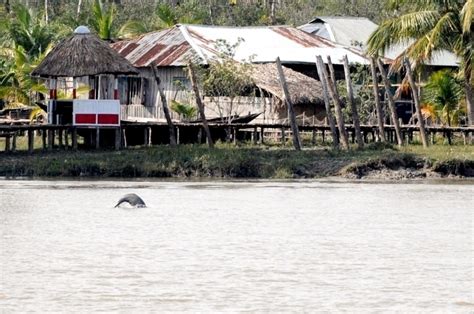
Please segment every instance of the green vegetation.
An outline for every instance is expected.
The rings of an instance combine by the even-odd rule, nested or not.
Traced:
[[[366,149],[349,152],[318,148],[294,151],[289,148],[277,148],[269,146],[237,146],[223,144],[219,144],[213,150],[203,145],[182,145],[176,148],[161,146],[149,148],[138,148],[121,151],[100,151],[76,152],[60,150],[46,153],[29,155],[25,152],[13,154],[0,154],[0,176],[14,177],[18,176],[39,177],[98,177],[105,178],[120,177],[125,178],[142,177],[185,177],[242,178],[312,178],[334,176],[345,176],[351,178],[365,177],[372,171],[383,169],[413,171],[423,171],[417,176],[426,177],[429,171],[441,176],[451,175],[466,176],[474,176],[474,146],[432,146],[427,151],[415,145],[398,150],[387,144],[371,144]]]
[[[403,3],[412,2],[412,9],[409,13],[385,20],[371,36],[368,41],[369,53],[375,55],[388,49],[395,44],[411,42],[406,51],[406,57],[410,58],[413,64],[420,65],[430,60],[437,51],[444,49],[454,52],[461,62],[458,74],[463,80],[469,125],[474,125],[474,83],[472,79],[474,75],[472,45],[474,41],[474,0],[428,0],[418,1],[396,0],[394,2]],[[391,66],[399,69],[403,63],[404,54]]]

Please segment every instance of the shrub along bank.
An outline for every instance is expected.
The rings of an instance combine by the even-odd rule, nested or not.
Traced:
[[[354,150],[347,152],[318,148],[298,152],[290,149],[261,146],[238,147],[223,145],[210,149],[205,146],[182,145],[176,148],[161,146],[150,148],[141,148],[118,151],[56,151],[29,155],[25,153],[7,154],[0,154],[0,176],[7,177],[90,177],[113,178],[165,178],[169,177],[226,178],[316,178],[332,176],[341,176],[349,178],[417,178],[450,176],[467,177],[474,177],[474,146],[432,146],[427,151],[416,146],[408,147],[398,150],[386,145],[372,145],[363,150]]]

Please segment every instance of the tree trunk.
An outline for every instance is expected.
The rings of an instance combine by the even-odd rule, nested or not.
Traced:
[[[333,145],[336,149],[339,145],[338,137],[333,115],[332,116],[332,112],[330,103],[328,87],[323,75],[323,67],[325,66],[321,58],[316,58],[316,65],[319,79],[321,83],[323,91],[323,97],[325,105],[327,119],[331,130],[333,141]]]
[[[44,0],[44,4],[45,16],[45,22],[47,25],[49,21],[48,10],[48,0]]]
[[[288,89],[286,81],[279,56],[277,57],[276,62],[277,69],[279,74],[280,83],[284,93],[286,103],[288,107],[290,122],[293,135],[293,143],[296,150],[301,150],[301,141],[297,124],[294,110],[290,95]]]
[[[428,147],[428,143],[426,135],[424,122],[421,110],[421,107],[417,88],[413,75],[411,68],[410,62],[406,59],[404,61],[405,67],[409,81],[412,91],[413,99],[415,104],[416,112],[418,119],[419,127],[420,131],[420,135],[422,142],[424,148]]]
[[[351,78],[349,65],[347,55],[345,55],[343,59],[346,84],[348,94],[348,98],[351,108],[352,117],[354,125],[354,132],[355,130],[358,146],[359,148],[363,148],[364,144],[361,132],[359,115],[358,114],[356,103],[354,97]]]
[[[175,129],[171,118],[166,97],[160,83],[160,79],[156,71],[156,65],[153,61],[150,66],[151,66],[153,74],[155,79],[162,103],[163,107],[163,111],[168,125],[169,130],[170,144],[172,146],[176,146],[177,144],[176,140]]]
[[[270,0],[270,17],[271,25],[275,25],[276,23],[276,0]]]
[[[81,11],[82,4],[82,0],[78,0],[77,10],[76,15],[77,18],[79,18]]]
[[[468,125],[470,126],[474,126],[474,93],[472,79],[472,71],[468,68],[472,67],[472,64],[469,64],[466,68],[464,72],[464,86],[466,98],[467,111],[468,119]]]
[[[380,135],[380,139],[381,143],[386,141],[384,129],[384,115],[379,95],[379,89],[377,75],[376,70],[375,59],[371,56],[370,61],[373,84],[373,91],[375,99],[377,115],[378,126]]]
[[[345,128],[343,116],[342,111],[342,104],[340,99],[337,94],[336,87],[332,81],[329,77],[325,66],[323,65],[322,69],[324,80],[325,80],[334,103],[335,109],[336,119],[343,148],[347,150],[349,149],[349,143],[347,135]],[[323,63],[321,56],[317,56],[318,62]]]
[[[397,140],[398,147],[403,145],[403,141],[401,136],[401,132],[397,113],[393,95],[391,91],[391,85],[389,80],[388,79],[387,74],[384,68],[384,66],[380,59],[377,60],[379,71],[380,71],[385,88],[388,100],[389,107],[390,109],[392,122],[394,126]]]
[[[191,81],[192,87],[194,92],[196,101],[202,122],[206,135],[208,142],[209,147],[212,148],[214,145],[211,135],[210,131],[205,114],[204,108],[197,83],[197,81],[194,69],[194,64],[190,63],[188,64],[189,74]]]

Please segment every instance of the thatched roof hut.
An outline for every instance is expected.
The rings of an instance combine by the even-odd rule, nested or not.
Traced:
[[[81,26],[76,29],[73,35],[57,44],[52,50],[32,73],[33,76],[48,77],[81,77],[103,74],[121,75],[138,74],[138,72],[131,64],[131,63],[109,46],[109,44],[91,33],[86,27]]]
[[[283,67],[283,69],[291,99],[294,104],[324,104],[322,86],[320,82],[312,78],[286,67]],[[258,64],[253,66],[251,76],[256,86],[272,94],[281,100],[284,100],[284,94],[279,79],[278,69],[274,63],[269,63],[267,64]]]

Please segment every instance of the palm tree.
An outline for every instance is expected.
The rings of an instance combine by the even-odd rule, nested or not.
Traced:
[[[22,47],[29,56],[35,58],[43,53],[55,39],[56,35],[52,27],[46,24],[44,20],[37,14],[21,4],[17,4],[12,9],[12,17],[5,18],[1,21],[2,35],[2,42],[0,45],[3,48],[9,48]]]
[[[455,78],[452,72],[448,70],[442,70],[432,74],[429,79],[423,91],[423,98],[425,102],[434,105],[434,108],[441,114],[438,114],[443,122],[450,126],[453,124],[457,124],[457,118],[461,110],[459,105],[462,95],[462,88]]]
[[[113,22],[116,13],[116,9],[114,4],[110,5],[106,8],[101,0],[95,0],[92,4],[92,15],[89,20],[89,23],[95,31],[100,38],[104,40],[111,40],[114,36]]]
[[[463,76],[463,82],[466,99],[469,124],[474,125],[473,74],[473,60],[472,45],[474,41],[474,26],[473,22],[474,0],[419,0],[412,4],[414,11],[410,13],[384,21],[371,36],[368,41],[368,54],[375,55],[385,51],[394,44],[403,43],[410,43],[406,49],[405,54],[395,61],[395,67],[401,65],[404,57],[408,57],[414,64],[421,64],[431,59],[433,53],[442,49],[446,49],[455,53],[461,61],[460,72]],[[405,2],[408,0],[394,0],[395,3]]]

